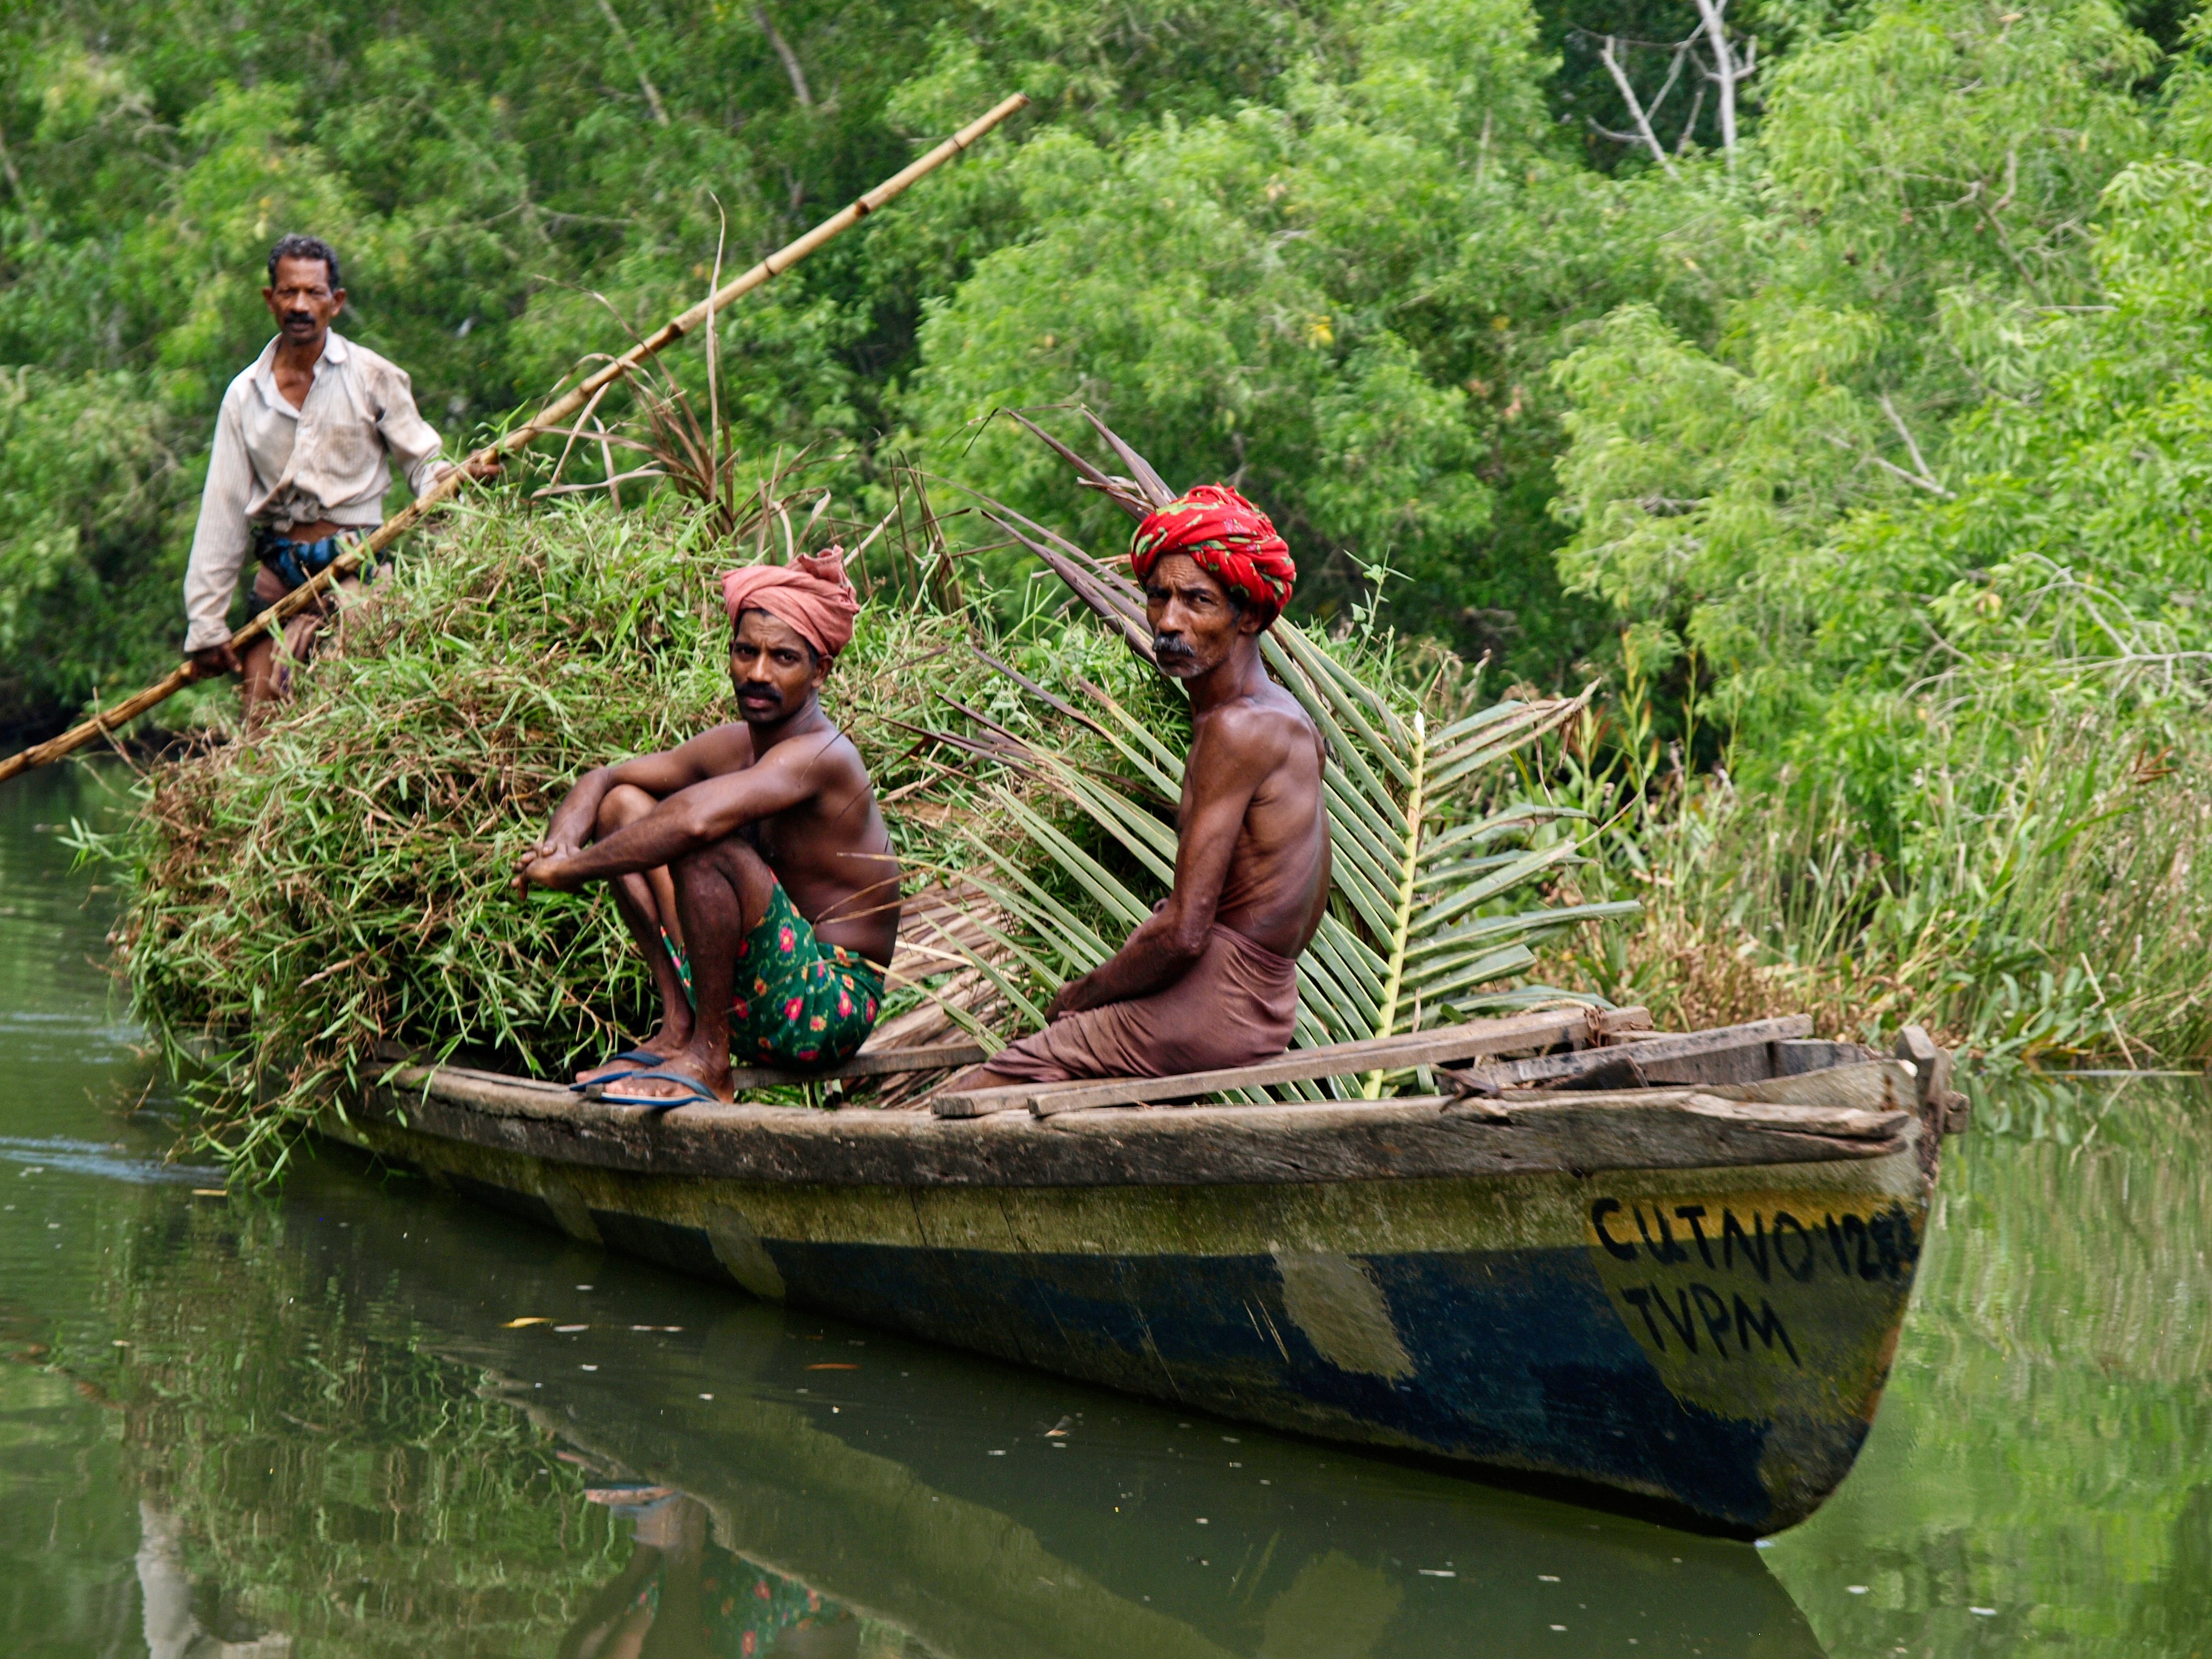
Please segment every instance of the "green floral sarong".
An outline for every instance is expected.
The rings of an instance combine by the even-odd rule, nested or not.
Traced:
[[[753,1063],[799,1070],[827,1069],[850,1057],[861,1045],[876,1021],[884,987],[882,974],[863,957],[819,940],[811,924],[797,912],[779,881],[762,919],[739,946],[731,1013],[732,1064]]]

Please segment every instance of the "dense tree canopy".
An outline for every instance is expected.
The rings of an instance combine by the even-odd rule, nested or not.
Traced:
[[[1087,401],[1184,478],[1235,477],[1277,514],[1324,617],[1381,583],[1391,617],[1550,684],[1629,647],[1702,708],[1705,735],[1778,755],[1938,672],[2006,681],[2005,707],[2087,676],[2149,705],[2192,682],[2201,606],[2202,215],[2212,152],[2196,36],[2164,9],[2124,15],[2105,0],[1887,0],[1741,10],[1729,39],[1747,63],[1735,149],[1721,154],[1694,7],[1510,0],[1146,0],[1124,6],[571,0],[562,7],[416,0],[368,10],[296,0],[14,0],[0,114],[0,719],[47,720],[158,667],[174,647],[175,591],[216,398],[268,334],[256,293],[269,240],[310,227],[343,251],[354,332],[412,371],[424,410],[456,445],[698,294],[724,235],[731,264],[772,247],[1015,85],[1038,100],[1012,129],[727,317],[723,403],[747,446],[828,444],[860,491],[893,450],[1043,517],[1066,516],[1056,481],[992,410]],[[1665,154],[1634,139],[1613,54]]]

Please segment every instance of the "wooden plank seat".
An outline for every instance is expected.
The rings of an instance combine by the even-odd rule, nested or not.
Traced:
[[[1487,1056],[1533,1052],[1568,1043],[1601,1044],[1624,1032],[1649,1025],[1649,1012],[1641,1008],[1601,1010],[1574,1007],[1471,1022],[1451,1027],[1295,1050],[1247,1066],[1159,1078],[1088,1079],[1071,1082],[1023,1084],[982,1090],[941,1092],[932,1100],[932,1110],[940,1117],[967,1118],[1026,1109],[1039,1117],[1097,1108],[1152,1104],[1193,1099],[1224,1091],[1341,1077],[1376,1071],[1402,1071]]]
[[[1575,1088],[1633,1088],[1667,1084],[1718,1084],[1754,1081],[1784,1073],[1786,1066],[1771,1049],[1781,1042],[1808,1037],[1813,1025],[1809,1016],[1796,1014],[1690,1033],[1639,1035],[1626,1042],[1581,1051],[1497,1061],[1473,1066],[1462,1086],[1475,1093],[1534,1086]]]

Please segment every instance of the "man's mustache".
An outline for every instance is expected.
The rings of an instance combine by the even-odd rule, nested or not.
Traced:
[[[1153,652],[1156,659],[1174,659],[1186,660],[1194,660],[1197,654],[1192,646],[1180,636],[1155,635],[1152,641]]]
[[[285,313],[283,320],[289,325],[312,325],[315,319],[311,313],[302,310],[292,310]]]

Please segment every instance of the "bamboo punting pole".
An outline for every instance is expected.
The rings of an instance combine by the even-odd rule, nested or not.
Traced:
[[[892,177],[764,259],[547,404],[534,419],[470,455],[468,464],[492,460],[515,452],[581,410],[598,392],[693,330],[743,295],[760,287],[970,146],[1029,103],[1025,94],[1017,93]],[[234,650],[277,627],[365,562],[372,560],[434,508],[456,494],[465,471],[457,467],[310,580],[252,617],[230,637]],[[58,760],[166,701],[198,678],[189,661],[155,684],[56,737],[0,763],[0,781]]]

